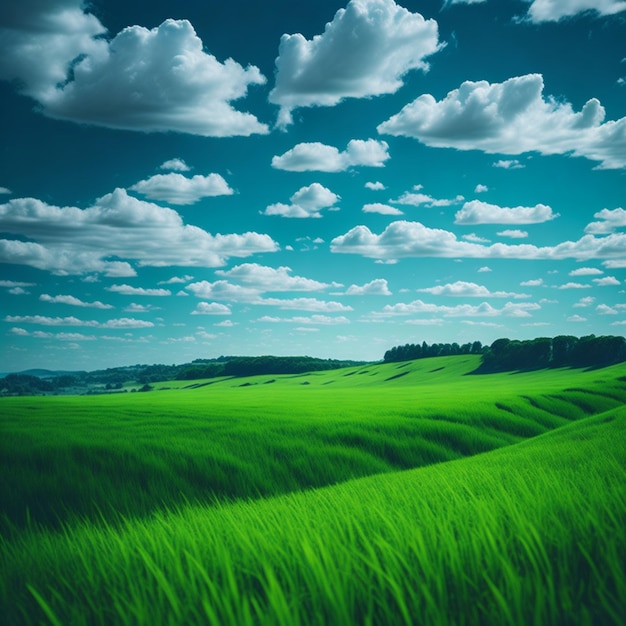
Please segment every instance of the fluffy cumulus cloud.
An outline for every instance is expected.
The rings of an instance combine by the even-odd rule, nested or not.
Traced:
[[[382,318],[389,317],[427,314],[448,317],[495,317],[502,316],[518,318],[524,318],[531,317],[531,311],[538,311],[542,307],[536,303],[518,303],[508,302],[501,308],[494,307],[485,301],[478,305],[462,304],[454,306],[431,304],[418,299],[409,303],[400,303],[385,306],[380,312],[376,312],[373,316]]]
[[[73,316],[65,317],[51,317],[39,315],[13,316],[8,315],[4,319],[5,322],[14,323],[22,323],[49,326],[68,326],[98,328],[109,329],[127,329],[150,328],[155,326],[152,322],[128,318],[119,318],[101,322],[94,320],[83,320]]]
[[[258,319],[259,322],[268,323],[290,323],[318,325],[326,326],[330,325],[349,324],[350,320],[344,316],[338,316],[332,317],[324,315],[312,315],[308,317],[296,316],[289,318],[282,318],[270,316],[264,316]]]
[[[104,40],[95,38],[106,33],[106,29],[95,16],[84,12],[82,8],[83,0],[57,0],[51,3],[40,0],[21,0],[0,3],[0,79],[18,81],[23,93],[43,102],[54,95],[57,85],[65,83],[72,62],[82,55],[100,56],[105,52],[107,44]]]
[[[506,229],[497,233],[498,236],[510,238],[515,239],[524,239],[529,236],[527,231],[516,229]]]
[[[422,185],[415,185],[412,192],[404,192],[397,200],[393,201],[398,204],[414,206],[424,206],[428,208],[439,207],[446,207],[463,201],[465,199],[460,195],[453,199],[438,199],[422,192]]]
[[[311,185],[301,188],[290,198],[291,204],[277,203],[268,206],[264,212],[265,215],[272,216],[279,216],[289,218],[318,218],[322,217],[321,210],[333,208],[340,197],[325,187],[318,183],[312,183]]]
[[[428,69],[425,59],[440,48],[437,23],[433,20],[425,20],[419,13],[412,13],[390,0],[351,0],[345,9],[340,9],[322,33],[308,40],[301,34],[283,35],[280,42],[279,55],[276,61],[276,83],[270,94],[270,102],[281,106],[278,124],[284,126],[292,122],[292,111],[298,107],[333,106],[345,98],[361,98],[396,92],[403,84],[403,77],[412,69]]]
[[[203,198],[224,195],[232,195],[233,191],[221,175],[213,173],[206,176],[198,175],[188,178],[179,173],[171,173],[167,174],[158,174],[134,184],[130,189],[139,193],[150,199],[162,201],[177,205],[188,205],[196,203]]]
[[[428,288],[418,289],[417,291],[440,296],[465,297],[479,297],[484,298],[488,297],[499,298],[512,298],[517,299],[531,297],[526,294],[520,294],[509,292],[500,291],[492,292],[485,286],[470,282],[460,281],[455,282]]]
[[[57,207],[33,198],[14,199],[0,206],[0,231],[29,239],[29,241],[0,238],[0,262],[28,265],[59,274],[82,274],[92,272],[102,272],[110,276],[133,276],[136,272],[128,261],[111,260],[112,258],[133,260],[144,266],[176,266],[219,267],[232,257],[246,257],[256,253],[278,251],[278,244],[268,235],[251,232],[240,234],[213,235],[197,227],[184,224],[180,215],[176,211],[131,197],[121,188],[98,199],[90,208]]]
[[[551,247],[539,247],[529,244],[511,244],[497,243],[490,245],[459,240],[455,234],[446,230],[429,228],[419,222],[412,222],[401,220],[390,223],[381,234],[374,233],[365,225],[356,226],[346,233],[331,240],[331,251],[335,253],[351,253],[379,260],[392,261],[402,258],[421,257],[464,258],[553,259],[573,258],[578,260],[605,258],[622,258],[626,244],[626,234],[612,234],[605,237],[595,237],[587,234],[577,241],[567,241]]]
[[[538,23],[558,20],[576,15],[581,12],[592,11],[600,15],[612,15],[626,10],[626,2],[623,0],[531,0],[531,5],[528,9],[527,18],[534,23]]]
[[[169,171],[183,172],[188,171],[191,169],[185,162],[185,161],[179,158],[174,158],[164,162],[158,169]]]
[[[375,191],[379,191],[384,190],[387,188],[386,187],[382,182],[378,181],[367,181],[364,186],[368,189]]]
[[[192,315],[217,315],[221,316],[226,315],[231,315],[231,311],[230,306],[219,303],[213,302],[209,303],[205,302],[200,302],[194,311],[192,311]]]
[[[359,285],[353,284],[346,290],[345,295],[353,295],[357,296],[366,295],[373,295],[388,296],[392,295],[389,289],[387,279],[375,279],[363,285]]]
[[[600,221],[590,223],[585,229],[585,233],[596,234],[606,234],[611,233],[620,228],[626,228],[626,210],[619,208],[612,210],[606,209],[606,208],[594,214],[594,217]]]
[[[403,212],[399,209],[386,204],[380,203],[369,203],[362,206],[362,211],[366,213],[376,213],[384,215],[394,215],[396,216],[403,215]]]
[[[539,73],[512,78],[502,83],[477,82],[467,81],[438,102],[431,94],[423,94],[389,119],[378,126],[379,133],[416,138],[426,145],[434,147],[448,147],[463,150],[479,149],[485,152],[514,155],[534,151],[544,154],[571,154],[599,162],[598,168],[626,168],[626,117],[613,121],[604,121],[605,110],[596,98],[589,99],[579,112],[575,112],[570,104],[543,95],[543,78]]]
[[[293,276],[291,268],[284,266],[276,268],[261,265],[254,263],[246,263],[234,267],[228,271],[218,270],[217,274],[224,277],[250,286],[260,292],[307,291],[321,291],[333,285],[300,276]]]
[[[99,301],[87,302],[81,300],[71,295],[64,295],[52,296],[48,294],[43,294],[38,298],[43,302],[63,304],[73,306],[101,309],[110,309],[114,306],[107,304],[105,304]]]
[[[487,224],[532,224],[543,223],[554,219],[559,216],[553,212],[550,206],[538,204],[533,207],[524,207],[520,206],[512,208],[502,207],[477,200],[473,200],[465,203],[455,216],[455,223],[464,225]]]
[[[254,115],[236,110],[231,103],[245,96],[250,85],[260,85],[266,82],[256,66],[243,67],[232,59],[221,62],[203,50],[203,44],[187,20],[170,20],[151,30],[138,26],[127,27],[109,41],[103,38],[107,31],[95,16],[83,10],[81,0],[60,0],[53,2],[22,0],[18,11],[13,3],[4,3],[0,9],[0,78],[19,81],[24,93],[36,99],[47,116],[114,128],[147,131],[174,131],[209,136],[247,135],[269,131]]]
[[[125,284],[113,285],[106,288],[109,291],[130,296],[150,296],[163,297],[171,295],[171,291],[166,289],[158,288],[149,288],[135,287]]]
[[[348,144],[345,151],[341,152],[335,147],[316,142],[310,143],[300,143],[280,156],[274,156],[272,160],[272,167],[283,170],[298,172],[311,171],[334,172],[340,172],[356,166],[383,167],[385,162],[389,158],[387,142],[369,139],[367,140],[351,140]]]

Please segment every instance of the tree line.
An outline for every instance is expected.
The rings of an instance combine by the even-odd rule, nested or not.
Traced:
[[[580,337],[561,335],[553,338],[542,337],[531,340],[513,340],[506,338],[497,339],[489,346],[484,346],[478,341],[461,345],[457,343],[447,344],[437,343],[429,345],[425,342],[418,344],[407,344],[391,348],[384,355],[384,362],[395,362],[442,356],[473,354],[481,354],[481,364],[475,373],[482,373],[562,367],[601,367],[626,361],[626,339],[621,336],[599,336],[591,335]]]
[[[429,345],[425,341],[420,344],[407,344],[400,346],[393,347],[384,354],[384,362],[396,362],[441,356],[451,356],[473,354],[482,354],[485,349],[480,341],[465,344],[451,343],[436,343]]]

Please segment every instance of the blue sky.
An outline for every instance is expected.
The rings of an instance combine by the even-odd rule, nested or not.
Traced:
[[[178,363],[223,355],[277,354],[377,360],[393,345],[421,342],[464,342],[570,334],[625,334],[626,323],[626,2],[617,0],[370,0],[295,2],[168,0],[145,2],[58,0],[7,0],[0,8],[0,317],[1,371],[31,368],[92,369],[139,363]]]

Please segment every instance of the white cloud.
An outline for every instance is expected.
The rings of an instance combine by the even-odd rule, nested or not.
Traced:
[[[483,266],[478,269],[478,273],[483,273],[490,272],[494,271],[489,267],[487,266]]]
[[[502,207],[477,200],[473,200],[465,203],[455,216],[455,223],[464,225],[485,224],[530,224],[543,223],[555,219],[560,214],[554,214],[548,205],[538,204],[533,207],[524,207],[520,206],[512,208]]]
[[[529,244],[512,244],[496,243],[488,246],[459,240],[454,233],[441,229],[429,228],[418,222],[394,221],[379,235],[374,233],[365,225],[356,226],[345,234],[331,240],[331,252],[357,254],[370,258],[386,261],[392,261],[402,258],[434,257],[449,258],[464,258],[557,259],[572,258],[582,260],[604,258],[622,257],[626,244],[626,234],[612,234],[602,238],[586,235],[577,241],[567,241],[552,247],[539,247]]]
[[[620,313],[616,309],[604,304],[601,304],[596,307],[596,312],[601,315],[616,315]]]
[[[470,234],[463,235],[462,238],[463,240],[474,243],[489,243],[490,240],[480,236],[475,233],[468,233]]]
[[[579,323],[586,322],[588,318],[585,318],[579,315],[575,314],[576,315],[569,316],[566,320],[566,321],[575,323]]]
[[[38,298],[42,301],[52,303],[56,303],[88,308],[105,309],[112,309],[113,305],[105,304],[99,301],[89,302],[85,302],[71,295],[65,295],[51,296],[48,294],[43,294]]]
[[[573,305],[576,308],[586,308],[592,305],[595,300],[595,297],[589,296],[588,297],[584,297],[579,300],[578,302]]]
[[[586,289],[592,287],[590,286],[591,285],[574,282],[569,282],[558,286],[559,291],[560,290],[577,289]]]
[[[606,268],[611,269],[622,269],[626,268],[626,259],[622,259],[620,260],[615,260],[605,261],[602,263]]]
[[[63,332],[55,333],[40,331],[36,331],[30,332],[24,329],[18,328],[12,328],[10,332],[14,335],[21,336],[27,336],[39,339],[50,339],[62,341],[93,341],[98,338],[94,335],[85,335],[81,333],[69,333]]]
[[[255,116],[235,109],[230,103],[245,96],[250,85],[263,85],[266,81],[256,66],[243,67],[231,58],[222,63],[203,50],[203,44],[188,21],[168,19],[157,28],[149,30],[140,26],[127,27],[109,42],[76,64],[73,69],[73,79],[62,87],[48,90],[44,98],[38,98],[45,114],[56,118],[114,128],[155,132],[172,131],[207,136],[234,136],[268,132],[267,125],[260,123]]]
[[[8,195],[12,194],[12,192],[9,188],[5,187],[0,187],[0,195]]]
[[[114,329],[115,328],[146,328],[155,326],[152,322],[143,321],[130,318],[126,318],[112,319],[102,323],[95,320],[82,320],[72,316],[66,317],[50,317],[38,315],[33,315],[21,316],[5,316],[4,321],[11,323],[24,323],[48,326],[73,326]]]
[[[21,281],[5,280],[0,280],[0,287],[8,288],[25,287],[30,287],[35,286],[35,283],[25,282]]]
[[[523,230],[515,229],[509,229],[497,232],[498,236],[511,238],[516,239],[523,239],[528,237],[528,232]]]
[[[232,195],[233,191],[223,177],[218,174],[212,173],[206,176],[198,175],[189,178],[177,173],[155,175],[134,185],[129,188],[151,199],[163,201],[177,205],[188,205],[193,204],[204,198],[225,195]]]
[[[475,193],[484,193],[488,191],[489,189],[486,185],[482,184],[477,184],[474,190]]]
[[[618,286],[622,284],[618,279],[613,276],[608,276],[606,277],[593,279],[594,283],[599,286]]]
[[[424,302],[420,299],[409,303],[400,303],[393,305],[386,305],[381,311],[373,314],[382,318],[389,317],[424,314],[435,315],[440,315],[444,317],[493,317],[502,316],[519,318],[532,316],[530,311],[535,311],[541,308],[539,304],[533,303],[516,303],[508,302],[501,308],[494,308],[485,301],[478,305],[460,304],[455,306],[439,305]]]
[[[246,263],[234,267],[228,271],[218,270],[215,274],[252,286],[257,292],[308,291],[318,291],[323,290],[334,285],[299,276],[291,275],[292,269],[285,266],[274,268],[253,263]]]
[[[516,160],[499,160],[493,163],[493,167],[504,169],[521,169],[525,167],[520,161],[515,159]]]
[[[283,318],[268,316],[264,316],[258,319],[257,322],[270,323],[293,323],[309,325],[322,325],[326,326],[331,325],[349,324],[350,320],[344,316],[339,316],[333,317],[322,315],[313,315],[308,317],[296,316],[289,318]]]
[[[475,82],[467,81],[438,102],[430,93],[422,95],[378,127],[378,133],[414,137],[430,147],[450,147],[462,150],[481,150],[485,152],[515,155],[535,150],[543,155],[557,154],[569,154],[599,161],[598,168],[614,169],[626,167],[626,117],[613,121],[604,122],[605,110],[596,98],[589,99],[579,113],[574,111],[571,104],[549,97],[543,98],[543,78],[539,73],[509,79],[502,83]]]
[[[82,55],[92,55],[97,57],[104,53],[107,45],[104,39],[94,39],[106,33],[106,29],[95,16],[84,12],[82,0],[57,0],[53,3],[40,0],[19,0],[19,3],[9,1],[0,3],[0,79],[17,81],[22,92],[40,101],[44,101],[53,95],[58,84],[63,84],[67,79],[71,63]]]
[[[385,141],[369,140],[350,140],[345,151],[340,152],[337,148],[317,142],[311,143],[300,143],[280,156],[274,156],[272,160],[272,167],[282,170],[297,172],[311,171],[334,172],[341,172],[356,166],[383,167],[386,160],[390,158],[388,152],[388,145]]]
[[[583,267],[584,268],[579,268],[575,270],[570,271],[568,275],[573,277],[578,276],[600,275],[604,273],[603,271],[597,268]]]
[[[84,12],[82,0],[59,0],[52,2],[37,0],[20,0],[19,12],[4,2],[0,10],[0,78],[17,81],[23,93],[37,99],[43,113],[52,117],[115,128],[145,131],[174,131],[209,136],[247,135],[268,132],[267,125],[260,123],[255,116],[236,110],[230,103],[245,96],[250,85],[263,85],[266,81],[256,66],[243,67],[231,58],[222,63],[205,51],[191,24],[185,20],[167,20],[157,28],[149,30],[140,26],[130,26],[109,40],[105,39],[106,29],[94,15]]]
[[[277,124],[283,127],[292,122],[291,112],[298,107],[332,106],[349,97],[359,98],[394,93],[403,85],[403,76],[413,69],[427,70],[428,66],[424,59],[440,49],[436,20],[425,20],[419,13],[411,13],[391,0],[351,0],[345,9],[338,10],[332,22],[327,24],[323,33],[308,41],[302,34],[282,35],[276,62],[276,83],[269,96],[271,102],[281,107]]]
[[[398,204],[414,206],[419,206],[424,205],[430,208],[435,207],[446,207],[463,201],[464,200],[463,196],[458,196],[454,199],[437,199],[429,195],[419,192],[422,186],[418,185],[413,188],[418,192],[406,192],[399,198],[393,202]]]
[[[136,272],[128,262],[109,260],[113,258],[137,260],[141,266],[162,266],[217,267],[223,265],[229,257],[244,257],[261,252],[275,252],[279,245],[267,235],[254,232],[239,234],[213,235],[195,226],[183,224],[182,218],[176,211],[131,197],[121,188],[96,200],[94,205],[84,210],[74,207],[59,208],[32,198],[14,199],[0,206],[0,231],[28,237],[31,241],[0,239],[0,262],[29,265],[59,274],[79,274],[102,271],[109,276],[123,277],[134,276]]]
[[[109,291],[124,295],[135,296],[153,296],[162,297],[171,295],[171,291],[167,289],[160,289],[162,288],[155,289],[135,287],[125,284],[121,285],[113,285],[106,288]]]
[[[617,229],[626,227],[626,210],[619,208],[612,210],[606,209],[606,208],[594,214],[594,217],[603,221],[594,222],[590,223],[585,229],[585,232],[591,234],[607,234],[613,232]]]
[[[532,279],[530,280],[524,281],[520,283],[520,286],[527,287],[533,287],[542,286],[544,283],[543,279]]]
[[[352,307],[335,301],[324,301],[313,298],[302,297],[300,298],[287,299],[271,298],[262,298],[255,302],[255,304],[270,306],[274,306],[280,309],[287,310],[295,310],[308,311],[322,313],[332,313],[352,311]]]
[[[196,309],[192,311],[192,315],[231,315],[231,311],[230,306],[219,303],[213,302],[209,303],[205,302],[201,302],[197,304]]]
[[[384,184],[382,182],[378,181],[369,181],[364,184],[365,188],[375,191],[385,190],[386,188]]]
[[[133,313],[147,313],[155,310],[159,310],[161,308],[150,305],[145,305],[134,303],[132,303],[124,308],[124,312]]]
[[[159,286],[160,285],[179,284],[188,282],[193,280],[193,276],[189,275],[185,275],[181,277],[175,276],[167,280],[158,282]]]
[[[164,163],[160,165],[159,169],[172,171],[183,172],[189,171],[191,169],[185,162],[185,161],[179,158],[174,158],[164,162]]]
[[[484,298],[488,297],[503,298],[512,298],[517,299],[531,297],[526,294],[520,294],[509,292],[500,291],[492,292],[485,286],[470,282],[460,281],[427,288],[418,289],[417,291],[440,296],[465,297],[479,297]]]
[[[204,280],[187,285],[186,289],[192,292],[198,298],[226,301],[241,302],[253,302],[259,299],[259,291],[255,288],[241,286],[232,284],[225,280],[210,282]]]
[[[384,215],[403,215],[402,211],[394,207],[385,204],[379,203],[370,203],[366,204],[362,207],[362,211],[366,213],[376,213]]]
[[[538,23],[558,20],[576,15],[583,12],[595,12],[601,15],[612,15],[620,12],[626,10],[626,3],[622,0],[531,0],[531,5],[528,10],[527,17],[531,22]]]
[[[276,203],[267,207],[263,214],[270,216],[280,216],[288,218],[318,218],[322,217],[320,210],[333,208],[340,197],[325,187],[318,183],[312,183],[311,185],[301,188],[290,198],[291,204]]]
[[[389,289],[387,279],[375,279],[363,285],[359,285],[353,284],[346,290],[345,295],[375,295],[388,296],[392,295]]]

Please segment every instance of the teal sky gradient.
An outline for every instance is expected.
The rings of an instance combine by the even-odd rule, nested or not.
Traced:
[[[626,12],[621,1],[589,2],[589,11],[569,9],[582,3],[537,0],[465,2],[369,0],[297,2],[162,0],[153,2],[9,0],[0,11],[0,295],[0,372],[36,367],[75,370],[154,362],[175,363],[234,354],[276,354],[377,360],[393,345],[421,342],[492,342],[495,338],[626,333]]]

